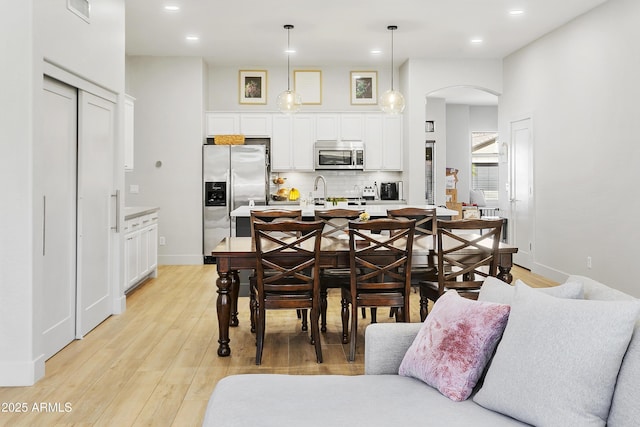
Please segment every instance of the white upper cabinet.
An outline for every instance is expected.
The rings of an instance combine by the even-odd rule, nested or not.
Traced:
[[[240,113],[206,113],[206,133],[207,137],[212,137],[216,135],[240,134]]]
[[[316,114],[316,131],[315,140],[324,140],[333,141],[339,139],[339,116],[336,114]]]
[[[270,137],[272,132],[272,120],[273,114],[265,113],[236,113],[214,112],[208,112],[206,115],[206,133],[207,137],[212,137],[216,135],[242,134],[248,137]]]
[[[379,114],[366,114],[364,118],[364,136],[363,140],[365,144],[365,170],[377,170],[402,171],[402,149],[403,145],[402,130],[402,116],[398,116]]]
[[[248,137],[269,137],[272,133],[272,114],[259,114],[249,113],[249,114],[240,114],[240,133]]]
[[[124,121],[125,138],[124,141],[124,166],[125,170],[134,170],[134,104],[135,98],[125,94],[124,109],[125,116]]]
[[[340,118],[340,139],[343,141],[362,141],[364,132],[363,115],[359,114],[342,114]]]
[[[273,116],[273,123],[271,143],[271,170],[276,172],[296,170],[301,171],[311,171],[314,169],[313,160],[313,146],[315,135],[315,118],[311,115],[285,115],[279,114]]]
[[[363,115],[359,114],[344,113],[338,114],[327,114],[321,113],[316,115],[316,140],[326,140],[359,141],[363,140]]]

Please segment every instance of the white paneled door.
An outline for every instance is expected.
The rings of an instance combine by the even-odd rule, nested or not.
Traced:
[[[77,117],[77,90],[56,80],[45,78],[43,88],[43,134],[35,146],[36,169],[34,173],[37,178],[36,188],[42,189],[36,200],[42,204],[35,215],[43,215],[37,219],[42,225],[42,256],[40,265],[43,284],[42,335],[44,355],[49,358],[73,340],[75,336],[76,318],[76,173]]]
[[[94,328],[112,313],[111,264],[111,240],[112,228],[116,220],[112,211],[113,175],[113,164],[115,140],[115,103],[80,90],[78,108],[79,132],[78,157],[78,244],[77,325],[76,334],[78,339]]]
[[[518,252],[514,256],[514,263],[531,270],[533,262],[533,255],[534,217],[533,213],[534,205],[533,178],[533,159],[532,122],[530,118],[511,122],[511,195],[510,195],[512,230],[513,235],[512,242],[518,248]]]

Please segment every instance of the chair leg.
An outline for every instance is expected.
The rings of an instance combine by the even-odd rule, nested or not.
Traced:
[[[357,338],[357,324],[358,316],[354,313],[357,313],[357,309],[356,302],[352,300],[352,308],[354,315],[351,318],[350,345],[349,358],[348,360],[351,362],[355,361],[356,344]]]
[[[302,309],[298,311],[300,312],[302,319],[302,323],[301,330],[306,332],[307,330],[308,332],[308,318],[307,314],[308,310],[306,309]]]
[[[318,309],[311,309],[311,318],[312,340],[314,341],[317,363],[322,363],[323,361],[321,346],[319,326],[319,320],[320,314]]]
[[[367,308],[363,307],[361,309],[362,314],[362,318],[365,319],[366,319],[367,315],[366,317],[366,309]]]
[[[420,293],[420,315],[421,323],[422,321],[423,323],[427,316],[428,312],[428,300],[425,294],[421,288]]]
[[[256,312],[257,308],[256,293],[254,285],[251,279],[250,280],[250,327],[251,333],[256,333]]]
[[[257,317],[257,321],[256,344],[256,366],[261,364],[264,342],[265,332],[265,309],[261,308],[258,302]]]
[[[328,293],[326,288],[321,288],[320,293],[320,305],[321,325],[320,329],[323,333],[327,331],[326,323],[327,317],[327,297]]]
[[[377,307],[371,307],[371,323],[377,323]]]
[[[348,326],[349,320],[349,303],[347,299],[343,297],[341,300],[341,306],[342,328],[342,344],[349,344]]]

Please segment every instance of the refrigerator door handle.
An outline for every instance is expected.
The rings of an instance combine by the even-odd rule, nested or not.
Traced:
[[[234,206],[235,198],[235,186],[234,188],[235,182],[235,170],[231,168],[230,188],[231,186],[230,203],[230,212],[234,210],[235,210],[235,204]]]
[[[233,198],[231,194],[233,187],[232,179],[231,176],[232,172],[228,168],[226,171],[226,180],[228,184],[228,186],[226,190],[226,200],[227,214],[229,217],[232,210],[231,205]]]

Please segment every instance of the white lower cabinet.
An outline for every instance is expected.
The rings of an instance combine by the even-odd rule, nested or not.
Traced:
[[[124,247],[126,291],[129,291],[148,278],[157,276],[158,213],[154,212],[146,215],[129,219],[125,221],[124,231],[125,233],[125,242]]]

